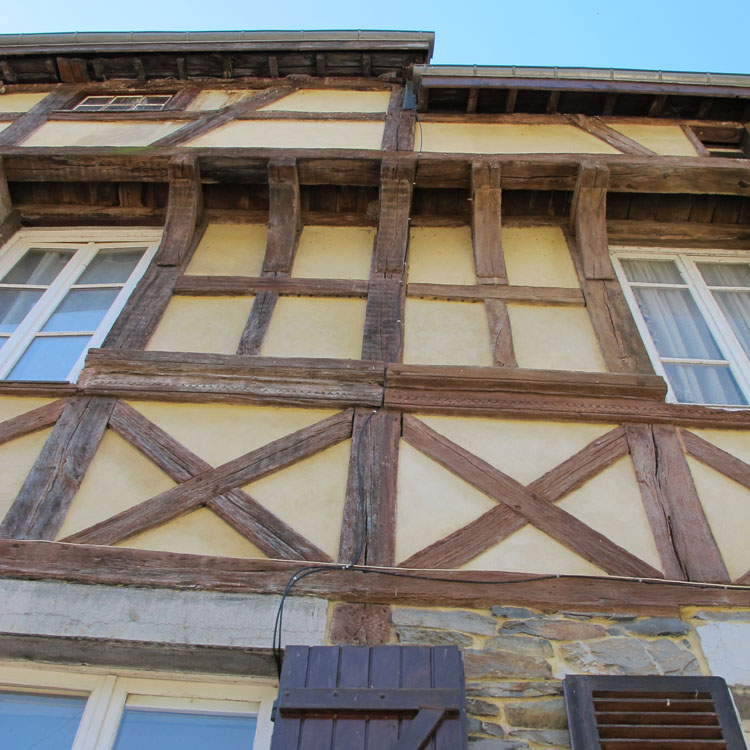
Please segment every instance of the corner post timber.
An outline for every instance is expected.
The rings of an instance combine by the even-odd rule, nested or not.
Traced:
[[[2,157],[0,157],[0,245],[4,244],[21,226],[19,212],[13,209],[4,163]]]

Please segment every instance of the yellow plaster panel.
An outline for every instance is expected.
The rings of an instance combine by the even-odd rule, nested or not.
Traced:
[[[527,526],[514,533],[506,539],[477,556],[462,567],[468,570],[495,570],[528,573],[572,575],[607,575],[604,571],[568,549],[534,527]]]
[[[49,398],[29,397],[4,396],[0,398],[0,422],[10,419],[50,403],[54,400]]]
[[[0,112],[25,112],[29,110],[47,96],[48,92],[35,93],[12,93],[0,95]]]
[[[186,270],[187,275],[200,275],[257,276],[261,274],[266,245],[267,228],[265,225],[212,223],[207,228]]]
[[[663,124],[640,124],[608,123],[611,127],[660,155],[689,156],[698,156],[697,152],[685,133],[679,125]]]
[[[545,307],[536,305],[508,304],[508,309],[516,359],[519,367],[535,369],[606,372],[606,366],[602,356],[586,308]]]
[[[601,140],[572,125],[562,124],[536,124],[522,125],[490,123],[456,123],[429,122],[421,124],[421,134],[418,128],[415,133],[415,148],[418,149],[422,138],[422,150],[429,152],[482,153],[579,153],[616,154],[620,152]]]
[[[543,286],[573,288],[579,288],[579,282],[563,232],[559,227],[541,227],[507,227],[502,229],[502,241],[509,284],[523,286]]]
[[[257,546],[247,540],[216,515],[206,508],[201,509],[180,517],[162,526],[149,530],[117,544],[116,546],[139,549],[238,558],[262,558],[266,557]]]
[[[24,436],[0,445],[0,466],[2,466],[2,482],[0,482],[0,522],[10,508],[51,431],[51,428]]]
[[[483,302],[454,302],[418,299],[407,299],[405,308],[404,363],[480,366],[489,366],[493,364],[490,342],[489,329],[485,308]]]
[[[408,262],[409,266],[408,281],[414,283],[430,283],[471,285],[476,283],[473,250],[470,227],[419,227],[411,230],[408,254]]]
[[[723,450],[744,461],[750,464],[750,431],[723,430],[709,429],[697,429],[691,428],[690,431]]]
[[[190,103],[187,107],[188,111],[218,110],[235,104],[259,92],[255,90],[209,90],[202,90]]]
[[[233,121],[199,136],[185,145],[191,147],[244,147],[267,148],[353,149],[379,150],[381,145],[384,123],[377,121],[362,121],[308,120],[304,121],[284,120],[247,120],[243,121]]]
[[[732,480],[691,457],[686,458],[708,521],[732,580],[738,578],[750,569],[750,546],[748,542],[748,528],[750,528],[750,491]]]
[[[366,303],[364,299],[345,299],[298,297],[280,297],[276,304],[268,331],[261,349],[261,355],[283,357],[313,357],[359,359],[361,354]]]
[[[533,421],[417,415],[426,424],[523,484],[527,484],[561,463],[613,428],[615,425]]]
[[[559,506],[603,535],[657,569],[663,568],[646,515],[630,458],[625,456],[559,502]]]
[[[396,561],[400,562],[427,546],[476,519],[496,505],[494,501],[459,478],[405,442],[401,440],[398,467],[397,503]]]
[[[367,279],[369,276],[375,229],[370,227],[305,226],[302,232],[292,270],[292,276],[300,278],[328,278]]]
[[[107,430],[77,492],[57,538],[60,539],[97,523],[173,487],[175,483],[163,472],[126,441],[111,430]]]
[[[300,409],[265,406],[247,406],[223,404],[179,404],[147,401],[131,403],[140,413],[163,429],[179,442],[213,466],[219,465],[332,415],[337,411],[317,409]]]
[[[242,488],[279,518],[327,553],[332,559],[337,559],[346,493],[349,458],[351,441],[346,441]]]
[[[297,90],[279,100],[259,108],[263,110],[309,112],[352,112],[383,113],[387,111],[390,98],[390,91],[317,90],[313,89]]]
[[[150,340],[146,349],[156,351],[174,351],[208,353],[235,354],[243,331],[248,320],[254,298],[253,296],[234,297],[209,297],[173,296],[156,330]]]
[[[26,146],[80,146],[85,147],[108,146],[145,146],[173,132],[183,126],[185,122],[166,121],[142,122],[78,121],[51,121],[44,124],[30,135],[21,145]]]

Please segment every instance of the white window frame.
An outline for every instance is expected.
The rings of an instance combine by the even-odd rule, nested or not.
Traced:
[[[659,353],[648,329],[632,288],[621,263],[622,259],[667,260],[675,262],[692,297],[704,321],[729,365],[729,369],[749,405],[700,404],[714,408],[729,409],[750,409],[750,360],[730,327],[695,263],[702,261],[721,263],[750,263],[750,253],[742,252],[731,253],[718,249],[663,248],[655,247],[628,246],[610,248],[616,274],[654,368],[658,374],[663,376],[668,386],[667,401],[674,403],[686,403],[678,402]]]
[[[277,693],[276,683],[268,679],[179,673],[158,673],[133,670],[111,670],[88,668],[18,666],[18,662],[0,662],[0,692],[28,692],[34,694],[58,694],[62,696],[89,696],[71,750],[112,750],[128,696],[136,696],[138,705],[159,708],[173,704],[178,708],[188,700],[195,710],[215,711],[225,702],[226,710],[222,708],[221,713],[238,712],[238,706],[253,705],[258,720],[252,750],[269,750],[272,731],[271,712]]]
[[[125,114],[129,112],[140,111],[162,111],[171,100],[174,94],[164,94],[156,92],[149,94],[133,94],[127,93],[111,94],[90,94],[86,96],[72,107],[72,111],[87,112],[117,112]],[[124,98],[137,99],[126,109],[121,109],[122,105],[117,105],[115,100]],[[166,97],[164,101],[159,105],[144,104],[144,100],[154,97]],[[86,103],[93,99],[104,99],[108,100],[100,104]]]
[[[89,342],[67,375],[66,380],[74,383],[84,365],[87,350],[100,346],[157,251],[163,230],[150,228],[98,229],[88,227],[65,229],[26,229],[16,233],[0,252],[0,280],[4,277],[31,247],[45,249],[68,249],[76,253],[66,265],[0,349],[0,380],[6,380],[13,368],[54,311],[100,249],[144,248],[143,256],[94,332]]]

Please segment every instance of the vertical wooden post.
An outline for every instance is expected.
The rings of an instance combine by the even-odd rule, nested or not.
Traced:
[[[610,173],[608,167],[584,162],[580,166],[570,211],[570,228],[576,238],[584,275],[588,279],[615,279],[615,274],[609,255],[606,221],[606,196]]]
[[[399,127],[401,119],[401,114],[403,110],[404,92],[404,88],[400,86],[396,86],[392,90],[387,112],[381,144],[381,150],[388,151],[393,151],[398,149],[398,143]]]
[[[4,244],[20,227],[20,215],[18,211],[13,210],[3,159],[0,156],[0,246]]]
[[[266,250],[262,270],[262,276],[290,276],[302,228],[299,183],[296,159],[292,158],[270,160],[268,166],[269,194],[269,220]],[[255,298],[251,312],[238,346],[237,354],[248,355],[258,355],[268,329],[278,296],[277,292],[261,291]]]
[[[26,539],[54,539],[62,525],[66,514],[102,438],[115,403],[112,398],[77,397],[68,404],[44,446],[14,502],[0,527],[0,537]]]

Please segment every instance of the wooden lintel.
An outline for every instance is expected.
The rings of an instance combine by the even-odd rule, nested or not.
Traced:
[[[610,175],[609,168],[584,162],[580,165],[570,211],[570,223],[576,237],[578,251],[581,259],[584,276],[588,279],[614,279],[614,270],[609,255],[606,216],[606,196]]]
[[[276,159],[269,161],[268,168],[269,198],[269,221],[266,250],[263,266],[263,274],[290,274],[301,231],[301,212],[298,174],[296,160],[292,159]]]
[[[471,169],[472,225],[472,239],[474,252],[476,275],[479,282],[507,284],[507,276],[502,248],[501,225],[501,168],[499,162],[473,162]]]

